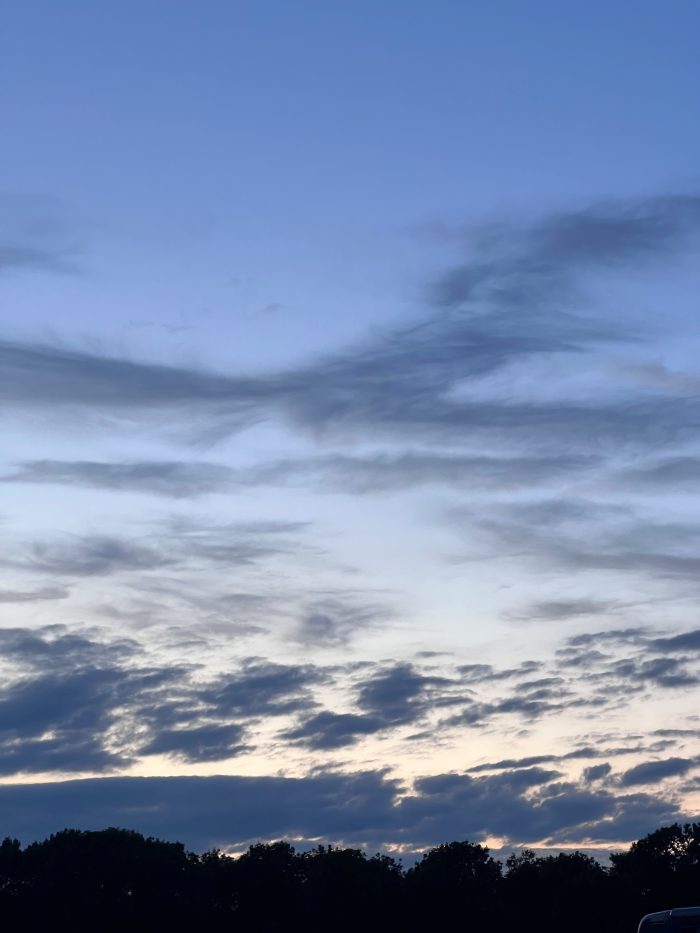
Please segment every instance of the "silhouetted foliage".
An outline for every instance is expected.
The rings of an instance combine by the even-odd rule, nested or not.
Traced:
[[[417,922],[422,930],[436,921],[440,929],[449,929],[455,918],[463,918],[463,922],[474,929],[483,929],[485,924],[492,929],[497,919],[496,914],[499,904],[498,895],[502,880],[501,866],[489,854],[489,848],[464,841],[443,844],[425,853],[416,866],[408,871],[406,877],[407,893],[413,925]]]
[[[524,931],[560,931],[563,925],[572,933],[605,929],[609,909],[606,871],[595,859],[581,852],[561,853],[555,856],[537,857],[533,851],[527,849],[507,859],[503,890],[504,903],[507,905],[511,921]]]
[[[690,902],[700,903],[700,823],[690,823],[685,825],[675,824],[659,829],[633,844],[627,852],[611,855],[611,874],[618,883],[628,901],[643,912],[663,909]]]
[[[361,850],[320,846],[302,856],[305,883],[304,892],[304,914],[314,929],[333,917],[333,929],[339,931],[362,930],[391,926],[399,911],[403,877],[399,864],[388,856],[376,855],[368,859]]]
[[[608,868],[581,851],[542,856],[526,849],[510,856],[502,866],[484,846],[460,840],[432,848],[407,872],[389,855],[366,856],[361,850],[322,845],[301,853],[287,842],[257,843],[236,859],[215,850],[198,855],[187,852],[181,844],[144,837],[136,832],[113,828],[96,832],[65,830],[23,848],[17,840],[8,838],[0,844],[0,915],[5,928],[29,931],[65,928],[74,931],[229,931],[233,933],[286,933],[327,928],[342,933],[386,933],[443,930],[542,933],[634,933],[641,914],[655,910],[700,903],[700,823],[662,827],[613,857]]]

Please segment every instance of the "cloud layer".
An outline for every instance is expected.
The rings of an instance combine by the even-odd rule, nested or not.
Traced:
[[[632,308],[642,277],[656,299],[699,241],[700,198],[679,195],[611,202],[538,218],[457,228],[449,233],[454,264],[425,287],[419,313],[375,330],[350,346],[278,367],[209,365],[95,349],[95,344],[15,337],[0,340],[0,417],[17,443],[0,467],[7,546],[0,558],[0,604],[8,615],[0,634],[0,774],[23,782],[0,787],[5,830],[25,838],[47,834],[53,814],[77,828],[121,824],[204,848],[279,836],[415,849],[458,836],[557,845],[622,843],[684,813],[700,757],[693,698],[700,678],[700,636],[696,624],[700,516],[693,495],[700,476],[700,376],[692,368],[693,337],[667,345],[657,318]],[[57,271],[57,257],[18,247],[0,249],[0,271]]]

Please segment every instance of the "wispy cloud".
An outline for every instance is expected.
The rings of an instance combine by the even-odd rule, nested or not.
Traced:
[[[67,598],[70,592],[66,587],[50,585],[31,590],[22,590],[0,589],[0,604],[7,603],[26,603],[58,600]]]
[[[226,466],[203,462],[162,461],[113,462],[41,460],[22,463],[17,471],[0,478],[0,482],[37,484],[46,483],[119,491],[142,492],[174,498],[194,498],[201,495],[230,488],[234,471]]]
[[[35,246],[23,245],[13,245],[0,243],[0,274],[16,271],[28,270],[33,271],[63,272],[76,271],[73,263],[65,252]]]
[[[380,432],[383,440],[389,436],[454,442],[456,432],[472,438],[508,431],[544,441],[555,433],[572,441],[583,436],[646,438],[675,437],[697,419],[695,401],[661,397],[538,400],[482,399],[454,394],[461,385],[484,379],[520,361],[558,354],[575,359],[609,343],[636,339],[624,327],[579,309],[583,276],[666,257],[700,229],[700,199],[691,195],[606,204],[546,218],[529,226],[508,224],[471,232],[468,238],[469,258],[434,286],[432,309],[420,320],[369,340],[365,344],[295,369],[264,375],[229,375],[104,356],[83,350],[4,342],[0,351],[4,403],[54,411],[67,406],[152,419],[160,410],[188,420],[194,411],[223,433],[263,419],[275,418],[316,433]]]

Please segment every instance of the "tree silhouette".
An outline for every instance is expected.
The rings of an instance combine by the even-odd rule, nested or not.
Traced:
[[[633,844],[627,852],[613,854],[611,858],[612,876],[643,912],[666,909],[685,903],[700,902],[700,823],[690,823],[683,825],[675,823],[659,829]]]
[[[140,833],[114,828],[101,831],[64,830],[25,848],[9,837],[0,844],[0,916],[6,929],[41,933],[57,927],[81,933],[201,930],[231,933],[294,933],[326,927],[338,932],[382,933],[454,930],[495,932],[517,929],[526,933],[634,933],[641,915],[652,910],[700,904],[700,823],[662,827],[611,858],[610,868],[582,852],[540,856],[528,848],[507,858],[504,871],[485,846],[464,841],[449,842],[429,850],[408,872],[389,855],[366,856],[361,850],[321,845],[300,853],[288,842],[256,843],[237,859],[215,850],[198,855],[187,852],[181,844],[143,837]]]
[[[262,843],[251,845],[247,852],[234,862],[232,872],[234,915],[239,928],[253,933],[275,933],[289,928],[291,919],[298,916],[303,878],[301,860],[292,845],[283,841],[267,844]]]
[[[564,921],[568,931],[585,931],[604,929],[609,906],[606,887],[607,875],[604,869],[594,858],[578,851],[551,856],[537,857],[532,850],[525,849],[518,855],[511,855],[506,861],[506,871],[502,893],[511,921],[524,931],[559,931]]]
[[[343,849],[320,845],[303,856],[305,883],[304,912],[308,923],[312,926],[326,922],[330,923],[334,930],[342,931],[376,929],[390,929],[397,920],[401,906],[402,873],[400,865],[391,857],[379,854],[368,859],[362,851],[355,849]]]
[[[501,912],[498,897],[502,882],[501,865],[490,856],[487,847],[465,841],[442,844],[424,854],[420,862],[408,872],[406,877],[411,914],[414,925],[417,921],[420,929],[425,929],[425,924],[437,923],[447,929],[455,918],[477,929],[484,924],[492,926]]]
[[[146,838],[133,831],[111,828],[100,832],[65,830],[26,848],[22,861],[22,877],[32,895],[28,902],[29,916],[37,923],[57,923],[82,928],[94,924],[105,929],[120,928],[137,920],[142,923],[176,919],[180,921],[187,912],[191,901],[189,887],[194,863],[181,844]]]

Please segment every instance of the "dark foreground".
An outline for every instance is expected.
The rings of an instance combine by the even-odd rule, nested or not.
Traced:
[[[367,857],[359,850],[322,847],[299,854],[289,843],[257,844],[236,860],[215,852],[189,854],[181,844],[148,839],[132,831],[115,829],[93,832],[66,830],[23,849],[16,840],[5,839],[0,848],[0,922],[2,930],[149,931],[189,930],[282,933],[304,930],[357,931],[441,931],[574,933],[635,933],[640,915],[653,910],[700,903],[700,823],[665,827],[634,843],[628,851],[613,855],[609,869],[579,852],[540,857],[526,850],[509,858],[503,867],[483,846],[457,841],[433,848],[408,872],[386,854]]]

